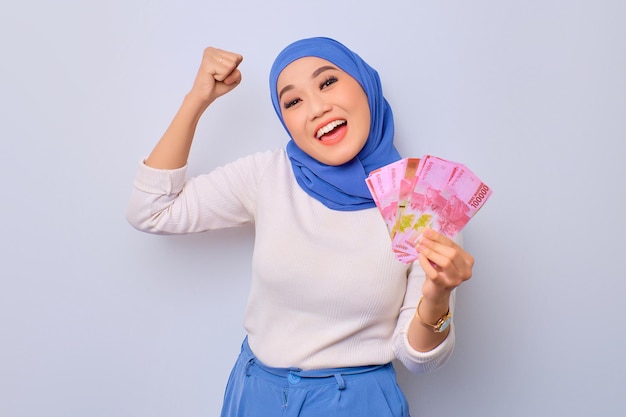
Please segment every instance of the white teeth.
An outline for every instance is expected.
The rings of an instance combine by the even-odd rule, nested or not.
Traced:
[[[337,127],[341,125],[346,123],[346,121],[344,120],[336,120],[331,122],[317,131],[317,139],[320,139],[323,135],[328,133],[330,132]]]

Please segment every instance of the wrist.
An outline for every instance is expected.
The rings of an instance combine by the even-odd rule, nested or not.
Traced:
[[[429,308],[440,309],[447,309],[450,303],[451,296],[452,292],[447,290],[427,290],[423,287],[422,294],[423,304],[429,305]]]
[[[206,96],[198,93],[193,89],[185,95],[182,106],[187,108],[191,111],[197,113],[199,117],[208,107],[214,100],[206,97]]]
[[[452,316],[451,315],[448,302],[432,303],[423,296],[420,299],[416,308],[415,318],[422,326],[430,329],[437,333],[444,332],[448,327],[451,321]]]

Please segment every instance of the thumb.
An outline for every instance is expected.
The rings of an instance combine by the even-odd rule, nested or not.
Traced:
[[[231,91],[235,88],[240,84],[242,79],[242,75],[239,69],[235,69],[222,81],[216,81],[216,90],[217,96],[223,95]]]

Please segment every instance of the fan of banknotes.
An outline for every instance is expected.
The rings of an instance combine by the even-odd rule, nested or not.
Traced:
[[[464,165],[426,154],[421,158],[405,158],[371,172],[366,182],[376,204],[387,226],[391,238],[392,248],[398,260],[408,264],[417,258],[418,254],[416,247],[425,228],[431,228],[451,238],[455,237],[487,200],[492,195],[492,190]]]

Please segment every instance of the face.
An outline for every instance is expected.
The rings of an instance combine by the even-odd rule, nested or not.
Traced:
[[[320,162],[335,166],[343,164],[351,160],[360,152],[368,138],[370,127],[370,111],[366,94],[358,82],[351,76],[328,61],[315,57],[303,57],[286,66],[277,79],[277,87],[283,120],[295,143],[306,153]]]

